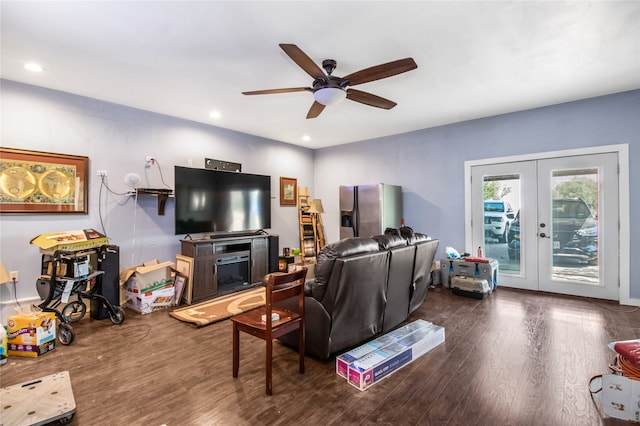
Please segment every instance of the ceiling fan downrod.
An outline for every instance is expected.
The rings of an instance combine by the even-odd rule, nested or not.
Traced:
[[[335,69],[337,65],[336,61],[332,59],[326,59],[322,61],[322,66],[326,73],[330,76]]]

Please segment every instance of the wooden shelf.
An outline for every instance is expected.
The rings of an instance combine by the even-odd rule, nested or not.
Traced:
[[[308,212],[309,208],[309,202],[308,187],[298,187],[298,209],[299,217],[300,239],[300,247],[302,259],[314,257],[316,256],[316,243],[314,227],[314,215]]]
[[[173,195],[173,189],[161,188],[157,189],[151,188],[136,188],[136,195],[153,195],[158,197],[158,215],[164,215],[166,202],[170,195]]]
[[[311,198],[310,200],[307,187],[298,187],[298,206],[299,218],[301,254],[302,258],[315,258],[325,243],[324,229],[322,223],[321,214],[309,213]]]

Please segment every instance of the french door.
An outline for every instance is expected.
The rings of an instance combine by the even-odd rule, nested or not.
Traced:
[[[483,247],[485,257],[498,259],[500,266],[499,284],[510,287],[615,300],[619,300],[619,270],[618,153],[602,153],[471,166],[471,195],[472,237],[473,247]]]

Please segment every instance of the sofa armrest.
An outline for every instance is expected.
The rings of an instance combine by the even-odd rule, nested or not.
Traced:
[[[304,288],[304,292],[305,296],[312,297],[313,297],[313,293],[312,290],[315,280],[315,278],[307,278],[305,281]]]
[[[305,297],[305,353],[322,360],[328,359],[330,355],[330,340],[331,318],[322,305],[317,300],[312,297]],[[289,333],[279,338],[280,341],[291,347],[297,348],[298,344],[297,333]],[[297,311],[297,297],[278,303],[278,306],[295,311]]]

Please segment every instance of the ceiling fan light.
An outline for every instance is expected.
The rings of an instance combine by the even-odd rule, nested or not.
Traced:
[[[340,88],[332,87],[327,87],[318,89],[313,93],[315,100],[319,103],[326,106],[335,104],[341,101],[346,98],[346,91]]]

